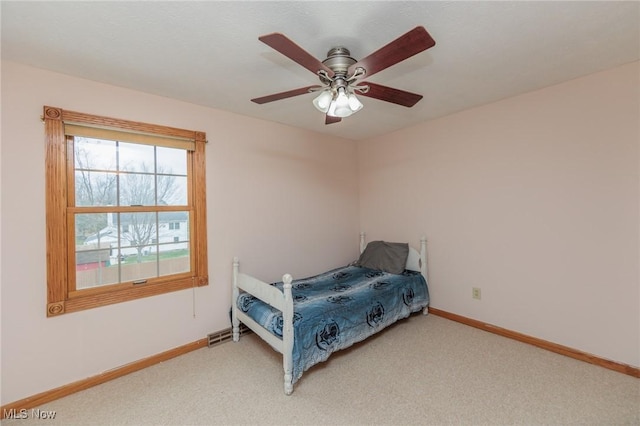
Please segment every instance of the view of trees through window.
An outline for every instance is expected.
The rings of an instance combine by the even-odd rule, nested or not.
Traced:
[[[139,280],[190,271],[190,248],[188,199],[187,151],[183,149],[80,137],[75,136],[73,141],[74,153],[74,191],[75,203],[76,289]]]

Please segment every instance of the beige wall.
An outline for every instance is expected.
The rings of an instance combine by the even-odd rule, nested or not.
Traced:
[[[88,377],[205,337],[209,333],[229,327],[230,285],[232,256],[240,256],[241,268],[265,280],[278,280],[285,271],[301,277],[345,264],[358,255],[357,177],[354,166],[357,160],[356,143],[202,107],[10,63],[2,63],[2,144],[1,148],[2,196],[2,282],[2,360],[2,405]],[[184,291],[46,319],[44,151],[43,125],[39,119],[44,104],[77,111],[204,131],[208,135],[207,156],[208,237],[210,285],[193,291]]]
[[[632,64],[457,114],[358,144],[271,123],[10,63],[2,63],[1,229],[2,405],[186,344],[228,326],[231,257],[240,256],[242,268],[266,280],[278,280],[285,271],[301,277],[348,262],[356,256],[358,230],[366,230],[369,239],[419,242],[420,235],[427,235],[432,306],[640,367],[639,214],[639,115],[638,63]],[[46,319],[44,175],[43,127],[38,118],[45,105],[208,132],[207,179],[210,286],[184,291]],[[471,300],[471,286],[482,287],[482,301]]]
[[[359,144],[360,222],[369,238],[415,242],[422,233],[428,237],[429,277],[432,306],[631,365],[640,366],[639,216],[640,72],[638,62],[435,120]],[[482,300],[472,300],[472,287],[481,287]]]

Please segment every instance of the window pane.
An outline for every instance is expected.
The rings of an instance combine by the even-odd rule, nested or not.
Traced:
[[[159,271],[160,275],[172,274],[186,272],[190,271],[190,254],[189,231],[189,213],[185,211],[177,212],[165,212],[159,213],[159,232],[158,245]]]
[[[177,212],[163,212],[159,213],[159,236],[158,243],[161,244],[174,242],[176,236],[180,242],[185,242],[189,241],[189,212],[185,211],[179,211]]]
[[[154,255],[154,261],[142,261],[138,262],[137,260],[130,261],[130,257],[120,265],[121,269],[121,278],[123,282],[130,281],[134,281],[158,277],[157,268],[157,263]]]
[[[159,271],[160,275],[167,275],[181,273],[190,271],[190,257],[189,242],[184,243],[170,244],[164,244],[159,246]]]
[[[183,177],[171,175],[158,175],[138,173],[123,173],[119,175],[120,181],[120,205],[124,206],[139,205],[151,206],[152,205],[187,205],[187,177]]]
[[[75,206],[100,206],[115,205],[116,201],[116,189],[117,175],[114,173],[91,171],[92,170],[76,170],[75,175]]]
[[[120,194],[119,205],[123,206],[140,205],[149,206],[156,205],[156,193],[155,176],[152,174],[130,173],[121,173],[119,176],[119,192]]]
[[[106,244],[117,242],[117,229],[112,222],[113,215],[105,213],[97,213],[93,214],[75,214],[75,235],[76,245],[81,245],[86,246],[92,249],[101,248]]]
[[[111,215],[104,213],[100,214],[75,214],[75,232],[76,248],[75,252],[76,276],[76,289],[81,289],[110,284],[118,283],[118,270],[117,265],[112,267],[111,258],[113,244],[117,241],[117,229],[110,224]]]
[[[155,173],[155,147],[151,145],[145,145],[130,143],[118,142],[119,166],[119,170],[133,172],[140,172]]]
[[[128,281],[134,281],[158,276],[157,271],[157,261],[156,257],[153,253],[154,246],[152,244],[156,237],[156,228],[157,214],[154,212],[147,212],[143,213],[119,213],[121,230],[126,226],[127,232],[122,232],[120,238],[120,248],[123,260],[121,264],[121,279],[123,282]]]
[[[116,174],[108,171],[115,171],[117,163],[116,158],[116,143],[112,141],[75,137],[74,143],[75,187],[75,206],[96,206],[113,205],[116,200]]]
[[[117,166],[116,155],[116,142],[112,141],[78,137],[74,137],[74,163],[76,169],[91,170],[116,170]]]
[[[156,237],[156,226],[157,214],[154,212],[146,212],[142,213],[119,213],[119,225],[122,230],[125,226],[128,232],[121,232],[119,241],[122,252],[125,256],[135,255],[138,262],[142,262],[143,250],[147,246],[151,244]]]
[[[173,205],[182,206],[187,205],[187,177],[172,176],[162,175],[158,175],[158,205]]]
[[[109,254],[109,249],[101,249],[99,250],[81,250],[76,252],[76,289],[79,290],[94,287],[118,283],[118,265],[112,265]]]
[[[165,174],[182,175],[187,176],[187,151],[182,149],[169,148],[163,147],[157,147],[156,151],[157,159],[157,167],[158,173]]]

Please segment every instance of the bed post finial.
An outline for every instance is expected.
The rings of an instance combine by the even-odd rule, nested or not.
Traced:
[[[234,256],[233,261],[233,274],[232,272],[233,288],[237,288],[237,276],[239,272],[239,258]]]
[[[364,232],[360,232],[360,253],[361,253],[365,250],[366,246],[366,241],[365,236],[366,238],[366,233]]]

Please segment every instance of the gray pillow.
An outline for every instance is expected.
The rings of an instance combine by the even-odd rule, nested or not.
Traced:
[[[408,243],[391,243],[383,241],[373,241],[368,244],[355,265],[362,267],[379,270],[395,274],[401,274],[404,272],[409,251]]]

